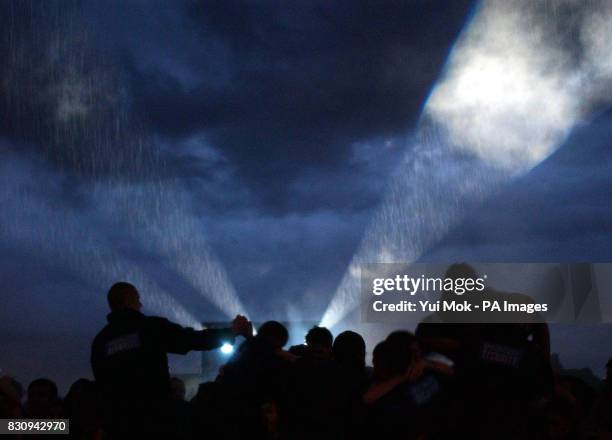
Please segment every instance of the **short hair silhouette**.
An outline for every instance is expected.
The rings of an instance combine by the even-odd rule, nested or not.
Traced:
[[[419,356],[420,350],[417,338],[414,334],[408,331],[394,331],[386,338],[387,346],[386,346],[389,364],[389,368],[395,372],[401,372],[406,370],[417,358]]]
[[[372,353],[372,361],[375,367],[383,365],[387,369],[390,361],[390,350],[391,352],[389,341],[383,340],[376,345]]]
[[[280,348],[287,344],[289,338],[289,334],[287,329],[284,325],[277,321],[268,321],[263,324],[259,327],[257,334],[257,338],[263,340],[268,344],[273,346],[277,348]]]
[[[39,399],[43,399],[49,401],[55,401],[58,397],[58,389],[56,384],[52,380],[45,378],[39,378],[32,381],[29,385],[27,391],[28,395],[28,399],[36,398]]]
[[[109,290],[107,296],[108,301],[110,309],[114,311],[120,310],[124,308],[128,299],[130,295],[139,293],[135,286],[130,283],[126,282],[116,282]]]
[[[464,278],[470,278],[474,279],[478,277],[476,270],[470,265],[466,263],[456,263],[449,266],[444,277],[453,279]]]
[[[333,341],[333,336],[331,332],[327,328],[319,326],[313,326],[307,333],[305,338],[307,345],[319,345],[325,347],[327,347],[331,349]]]
[[[341,364],[346,363],[354,364],[355,363],[365,363],[366,345],[362,336],[353,331],[348,330],[339,334],[335,339],[333,343],[333,353],[336,360]]]

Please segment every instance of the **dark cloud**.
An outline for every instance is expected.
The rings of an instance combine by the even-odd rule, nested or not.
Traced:
[[[146,41],[144,50],[134,38],[123,42],[121,49],[129,63],[134,111],[145,120],[153,131],[178,139],[204,132],[212,145],[219,149],[237,168],[241,176],[260,193],[281,192],[287,182],[307,168],[343,168],[351,156],[353,143],[376,137],[402,136],[418,117],[423,100],[441,68],[447,52],[465,20],[469,2],[455,2],[443,5],[439,2],[362,3],[352,2],[299,4],[288,8],[276,3],[207,2],[190,4],[173,12],[170,19],[159,19],[148,7],[146,13],[136,6],[130,12],[150,24],[151,28],[136,27]],[[100,19],[100,27],[119,22],[133,33],[133,17],[118,21],[109,9]],[[163,60],[159,61],[159,53],[146,49],[155,43],[163,50]],[[183,44],[168,48],[168,37]],[[169,21],[183,26],[168,29]],[[117,35],[126,35],[126,29],[118,29]]]
[[[409,2],[372,4],[367,2],[311,3],[290,6],[275,1],[256,5],[247,2],[125,3],[67,2],[4,3],[7,34],[0,47],[0,55],[9,61],[2,71],[4,90],[10,98],[0,110],[6,117],[0,129],[4,135],[26,141],[25,145],[42,150],[56,164],[81,176],[144,179],[191,176],[215,180],[216,164],[186,155],[179,145],[195,136],[206,136],[208,145],[221,153],[235,172],[234,181],[253,189],[253,199],[280,212],[290,207],[292,181],[305,172],[324,175],[348,168],[355,143],[375,138],[404,136],[419,115],[420,107],[467,15],[470,2]],[[163,150],[155,140],[161,135],[172,148]],[[352,163],[353,173],[365,173]]]

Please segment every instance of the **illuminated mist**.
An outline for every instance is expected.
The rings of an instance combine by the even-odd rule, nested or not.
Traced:
[[[413,262],[461,221],[469,207],[480,202],[514,177],[525,173],[545,159],[562,143],[573,127],[586,120],[612,97],[612,3],[601,0],[585,2],[569,0],[535,2],[528,0],[487,0],[480,4],[450,53],[445,69],[425,104],[417,132],[406,156],[390,180],[388,191],[322,318],[321,324],[330,327],[337,324],[359,305],[359,268],[361,264],[373,262]]]
[[[112,65],[113,61],[102,56],[87,28],[80,1],[54,3],[10,3],[8,12],[26,20],[9,20],[7,63],[0,86],[11,133],[21,144],[0,143],[5,161],[2,165],[0,201],[13,209],[0,213],[0,235],[5,244],[26,247],[34,253],[48,256],[62,269],[68,270],[89,281],[100,291],[91,292],[102,297],[112,283],[121,280],[132,282],[140,289],[145,308],[186,325],[200,327],[199,321],[182,304],[178,292],[168,292],[153,281],[155,277],[127,255],[144,252],[163,261],[195,291],[229,317],[245,311],[223,268],[206,243],[202,219],[196,215],[184,188],[178,182],[180,176],[172,175],[156,140],[144,135],[138,120],[131,115],[122,72]],[[75,199],[76,207],[63,202],[68,194]]]

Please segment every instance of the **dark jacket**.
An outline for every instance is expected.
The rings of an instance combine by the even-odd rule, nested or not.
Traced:
[[[159,317],[149,317],[130,309],[108,314],[108,323],[95,338],[92,346],[91,361],[94,375],[103,394],[110,398],[145,400],[154,399],[166,399],[169,391],[169,374],[167,353],[184,354],[192,350],[209,350],[220,346],[225,342],[233,342],[233,333],[228,329],[221,329],[197,331],[191,328],[186,328]]]

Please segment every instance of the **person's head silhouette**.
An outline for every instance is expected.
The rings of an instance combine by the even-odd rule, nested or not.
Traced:
[[[421,350],[417,339],[413,333],[407,331],[400,330],[392,332],[386,339],[388,359],[389,359],[389,366],[394,373],[399,373],[404,371],[412,364],[421,358]]]
[[[333,337],[332,333],[328,329],[324,327],[317,326],[313,326],[307,333],[305,337],[306,343],[311,347],[316,347],[321,349],[330,350],[332,349]]]
[[[392,376],[394,372],[391,366],[392,363],[391,358],[391,348],[389,342],[385,340],[381,342],[376,345],[373,351],[372,359],[372,363],[374,368],[374,376],[379,380],[385,380]]]
[[[258,329],[257,338],[271,347],[275,349],[281,349],[288,342],[289,336],[287,328],[278,321],[267,321]]]
[[[365,368],[366,347],[364,339],[356,332],[348,330],[341,333],[335,338],[333,345],[333,351],[334,357],[339,364],[347,367],[358,368]]]
[[[142,306],[139,293],[135,286],[127,282],[117,282],[108,291],[107,297],[110,308],[112,312],[116,312],[128,309],[138,311],[140,310]]]
[[[475,279],[479,276],[474,267],[466,263],[456,263],[449,266],[444,277],[456,280],[460,278],[466,278]]]

